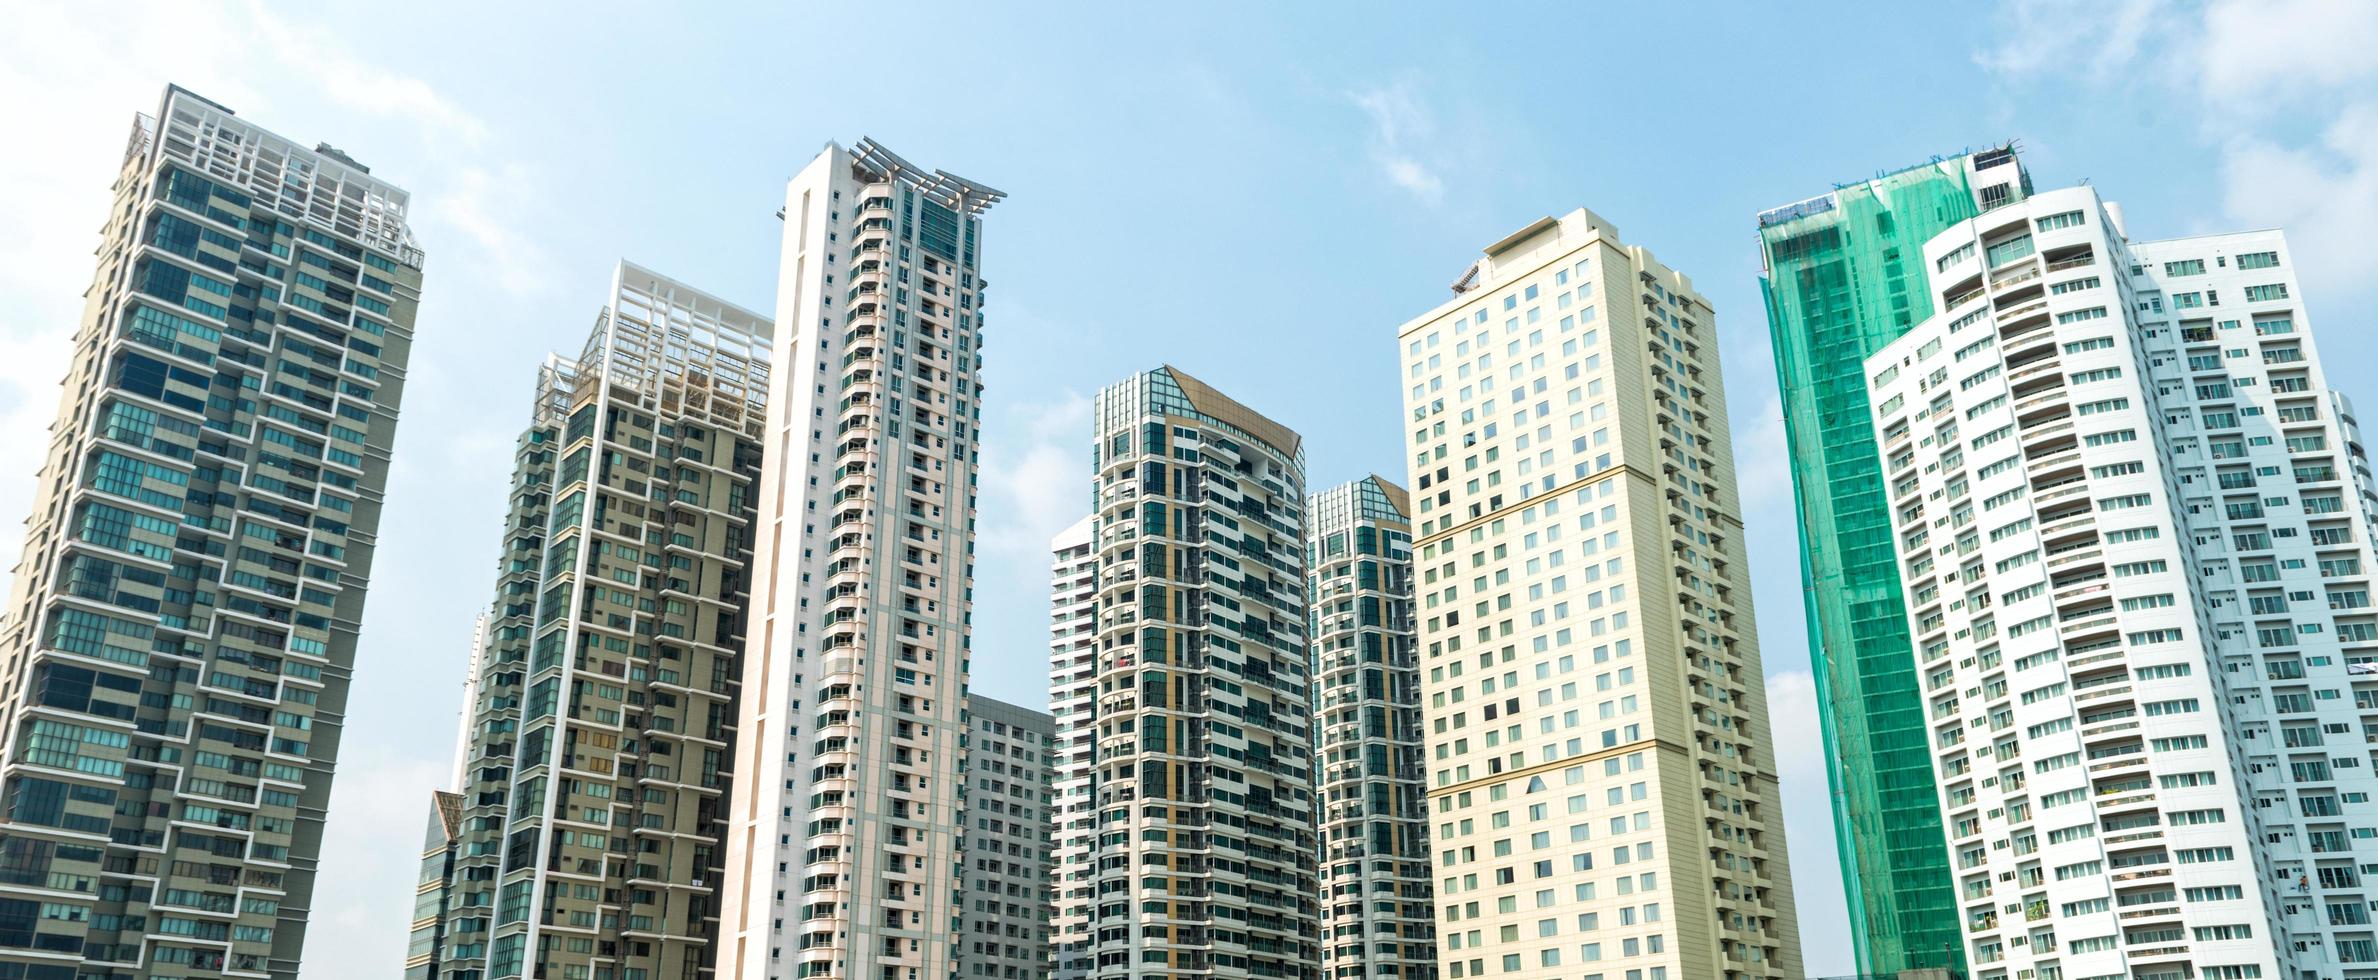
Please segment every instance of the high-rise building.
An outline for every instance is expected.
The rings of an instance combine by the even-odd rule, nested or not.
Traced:
[[[1057,535],[1051,542],[1050,704],[1053,728],[1052,879],[1055,906],[1052,927],[1053,976],[1065,980],[1080,980],[1089,974],[1093,864],[1098,809],[1092,791],[1097,670],[1096,653],[1096,561],[1092,518],[1085,517]]]
[[[1448,976],[1572,977],[1592,973],[1663,980],[1799,977],[1798,940],[1720,372],[1714,312],[1688,281],[1589,210],[1537,220],[1492,245],[1455,283],[1453,299],[1401,327],[1414,508],[1418,637],[1424,688],[1440,960]]]
[[[6,614],[0,744],[0,976],[38,980],[123,976],[295,976],[316,891],[316,863],[346,709],[418,302],[423,257],[405,224],[409,195],[325,144],[308,150],[184,89],[168,87],[155,116],[137,117],[122,160]]]
[[[1318,687],[1315,733],[1321,864],[1321,976],[1328,978],[1431,980],[1437,977],[1433,872],[1430,862],[1420,677],[1414,632],[1410,503],[1407,491],[1381,476],[1373,475],[1316,493],[1307,506],[1307,550],[1313,674]]]
[[[2370,522],[2351,465],[2361,454],[2321,372],[2284,237],[2273,231],[2130,244],[2119,212],[2087,186],[2044,192],[1952,225],[1912,256],[1932,272],[1930,316],[1866,361],[1884,471],[1969,962],[1980,977],[2378,977],[2365,871],[2377,862],[2378,618],[2370,607]]]
[[[1962,968],[1954,883],[1947,859],[1928,745],[1927,725],[1896,567],[1881,466],[1866,402],[1864,359],[1932,314],[1928,269],[1919,259],[1924,242],[1956,222],[2026,196],[2030,182],[2011,147],[2001,146],[1885,174],[1758,216],[1766,268],[1762,279],[1796,495],[1807,625],[1851,936],[1861,972],[1884,976],[1915,968]]]
[[[743,636],[772,330],[766,317],[624,261],[576,359],[551,358],[538,373],[529,425],[520,438],[494,598],[466,689],[472,720],[455,793],[456,842],[434,975],[464,980],[577,975],[692,977],[712,966],[721,868],[721,817],[735,732],[736,658]]]
[[[458,964],[443,960],[446,944],[445,929],[451,920],[456,889],[455,861],[460,852],[462,796],[457,793],[433,789],[420,860],[404,975],[407,980],[440,980],[478,969],[478,963]]]
[[[1001,193],[942,171],[923,171],[869,140],[848,149],[830,144],[788,184],[778,295],[778,328],[753,590],[754,629],[744,654],[743,746],[735,765],[720,972],[739,980],[829,976],[843,980],[941,980],[951,975],[958,924],[962,744],[971,598],[982,340],[981,217]]]
[[[1053,895],[1052,816],[1055,736],[1050,714],[969,693],[965,777],[969,781],[963,824],[965,839],[957,973],[959,977],[1040,980],[1050,975]]]
[[[1172,367],[1132,376],[1101,391],[1093,404],[1098,693],[1094,707],[1096,834],[1092,855],[1091,976],[1105,980],[1186,976],[1314,979],[1319,965],[1310,684],[1304,561],[1304,458],[1299,435]]]

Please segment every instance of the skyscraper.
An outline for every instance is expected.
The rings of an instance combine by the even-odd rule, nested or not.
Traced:
[[[1098,809],[1093,796],[1095,705],[1098,686],[1096,608],[1096,558],[1092,518],[1085,517],[1056,536],[1051,543],[1050,704],[1053,728],[1054,799],[1052,809],[1054,916],[1052,923],[1053,975],[1064,980],[1079,980],[1089,974],[1090,922],[1094,868],[1092,862]]]
[[[42,980],[113,974],[295,976],[316,891],[315,866],[344,718],[418,302],[423,258],[405,223],[409,195],[325,144],[309,150],[180,88],[168,87],[155,117],[137,117],[119,172],[5,622],[0,844],[0,975]]]
[[[1896,568],[1879,457],[1867,409],[1863,360],[1932,313],[1927,269],[1918,255],[1925,241],[1959,220],[2025,197],[2030,181],[2010,146],[2001,146],[1888,173],[1758,216],[1766,269],[1762,279],[1796,492],[1807,626],[1832,793],[1837,843],[1855,950],[1862,972],[1887,976],[1912,967],[1961,967],[1953,881],[1946,858],[1926,736],[1926,721]]]
[[[1713,310],[1688,282],[1588,210],[1534,221],[1494,244],[1454,282],[1455,297],[1400,329],[1412,463],[1418,631],[1425,687],[1440,956],[1448,976],[1639,976],[1644,980],[1799,977],[1797,930],[1741,533]]]
[[[957,970],[959,977],[1039,980],[1050,974],[1053,893],[1052,809],[1054,732],[1050,715],[976,694],[969,694],[965,777],[969,782],[963,823],[965,843]]]
[[[691,976],[714,963],[722,810],[734,732],[735,656],[743,637],[771,331],[766,317],[623,261],[577,358],[553,358],[538,373],[505,527],[494,603],[467,691],[473,712],[454,820],[459,827],[437,976],[461,979],[564,975]]]
[[[2349,462],[2362,454],[2323,379],[2284,237],[2271,231],[2130,244],[2119,211],[2086,186],[2045,192],[1953,225],[1923,246],[1935,313],[1866,361],[1892,516],[1970,963],[1992,976],[2355,977],[2378,975],[2365,872],[2377,853],[2378,620],[2370,605],[2370,521]]]
[[[921,170],[870,140],[849,149],[830,144],[788,184],[778,295],[778,320],[752,604],[755,627],[744,654],[741,733],[730,834],[721,974],[738,978],[829,977],[851,980],[940,980],[951,974],[958,919],[962,747],[971,595],[982,337],[981,216],[1002,194],[945,172]]]
[[[404,972],[405,980],[438,980],[459,975],[465,971],[478,976],[479,962],[460,963],[443,959],[447,952],[445,929],[453,919],[453,901],[458,883],[454,863],[460,852],[462,796],[457,793],[433,789],[425,828]]]
[[[1310,632],[1316,684],[1316,792],[1320,814],[1322,977],[1435,979],[1437,970],[1419,668],[1414,634],[1410,502],[1405,489],[1374,475],[1316,493],[1307,507]]]
[[[1101,390],[1094,403],[1097,585],[1096,826],[1091,884],[1092,975],[1103,980],[1180,976],[1314,978],[1318,975],[1311,692],[1304,562],[1304,458],[1299,435],[1174,368],[1163,366]]]

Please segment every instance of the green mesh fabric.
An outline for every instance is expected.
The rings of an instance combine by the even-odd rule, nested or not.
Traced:
[[[1953,158],[1840,188],[1832,195],[1761,216],[1768,274],[1762,281],[1778,370],[1798,509],[1805,602],[1841,864],[1861,974],[1886,976],[1919,967],[1964,968],[1953,881],[1930,759],[1928,730],[1897,570],[1884,483],[1863,375],[1865,358],[1933,312],[1921,247],[1931,237],[1978,212],[1963,158]]]

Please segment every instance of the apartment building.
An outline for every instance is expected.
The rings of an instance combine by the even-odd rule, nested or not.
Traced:
[[[2352,978],[2378,976],[2364,873],[2378,844],[2370,743],[2378,724],[2378,619],[2369,607],[2370,524],[2349,422],[2325,384],[2284,237],[2272,231],[2131,244],[2120,211],[2087,186],[2045,192],[1956,224],[1924,246],[1935,313],[1867,361],[1870,393],[1958,894],[1967,958],[1978,978],[2223,977]]]
[[[1317,709],[1314,721],[1320,840],[1322,977],[1433,980],[1437,976],[1433,871],[1430,860],[1419,664],[1414,633],[1410,501],[1405,489],[1375,474],[1315,493],[1307,506],[1308,532],[1306,560]]]
[[[499,551],[497,588],[465,689],[471,719],[452,803],[434,801],[456,832],[443,924],[423,975],[461,979],[537,976],[690,977],[713,966],[722,857],[721,819],[735,734],[736,654],[743,639],[772,330],[766,317],[623,260],[577,357],[549,359],[536,376]]]
[[[1096,559],[1092,518],[1085,517],[1057,535],[1051,542],[1050,708],[1053,740],[1052,756],[1053,794],[1051,821],[1054,916],[1052,923],[1052,975],[1063,980],[1079,980],[1088,975],[1094,843],[1097,809],[1092,790],[1097,669],[1096,652]]]
[[[941,171],[925,171],[870,140],[848,148],[830,144],[787,185],[772,377],[752,592],[754,625],[743,656],[742,742],[731,810],[720,975],[746,980],[823,976],[845,980],[941,980],[952,975],[959,923],[963,740],[973,553],[982,338],[981,219],[1001,192]]]
[[[1713,310],[1687,280],[1591,211],[1538,219],[1493,244],[1455,281],[1453,298],[1400,328],[1411,458],[1417,629],[1424,691],[1440,961],[1446,976],[1674,980],[1799,977],[1797,931],[1741,534]]]
[[[1919,259],[1923,244],[1958,221],[2027,197],[2031,183],[2011,144],[1894,171],[1763,213],[1758,218],[1765,267],[1762,282],[1793,473],[1812,668],[1820,685],[1820,732],[1833,793],[1835,828],[1854,948],[1861,973],[1884,976],[1915,968],[1962,969],[1955,892],[1942,831],[1913,646],[1908,636],[1881,465],[1866,399],[1865,360],[1934,312],[1928,267]]]
[[[969,782],[963,826],[965,835],[962,908],[956,961],[960,978],[1002,978],[1006,980],[1037,980],[1049,976],[1054,886],[1052,832],[1055,735],[1050,714],[969,693],[965,777]]]
[[[1093,403],[1096,577],[1097,699],[1094,706],[1096,838],[1092,846],[1090,976],[1104,980],[1186,976],[1316,979],[1319,964],[1310,681],[1305,571],[1304,456],[1299,435],[1169,365],[1133,376],[1102,390]]]
[[[316,865],[350,688],[420,291],[423,255],[405,224],[410,195],[325,143],[308,149],[179,87],[168,87],[154,116],[137,116],[121,159],[56,423],[52,427],[0,640],[8,664],[0,686],[0,794],[8,801],[0,832],[0,976],[38,980],[120,976],[296,976],[316,892]]]
[[[405,980],[439,980],[478,970],[479,963],[450,963],[442,958],[446,942],[445,929],[452,914],[457,881],[454,863],[459,854],[461,839],[461,794],[433,789],[420,857],[404,973]]]

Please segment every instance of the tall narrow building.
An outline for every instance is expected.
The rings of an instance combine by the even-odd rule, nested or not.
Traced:
[[[2350,461],[2362,454],[2323,377],[2284,237],[2273,231],[2130,244],[2119,212],[2088,186],[2050,191],[1953,225],[1923,247],[1935,312],[1866,364],[1947,832],[1967,955],[1978,977],[2378,977],[2367,872],[2377,861],[2378,616],[2370,606],[2371,526]]]
[[[1320,857],[1322,976],[1330,978],[1390,978],[1432,980],[1437,977],[1433,872],[1430,862],[1420,677],[1414,632],[1410,500],[1404,488],[1374,475],[1316,493],[1307,507],[1310,632],[1318,706],[1315,721]]]
[[[969,782],[964,819],[965,842],[957,974],[961,978],[999,978],[1003,980],[1042,980],[1050,972],[1053,893],[1052,813],[1055,739],[1051,715],[976,694],[969,694],[965,776]]]
[[[459,980],[570,976],[693,977],[712,967],[722,860],[721,821],[735,731],[736,657],[743,639],[771,335],[767,318],[628,262],[621,262],[579,356],[551,359],[538,373],[500,548],[497,589],[467,690],[472,717],[452,819],[457,837],[434,976]]]
[[[1091,977],[1108,980],[1188,976],[1312,980],[1318,976],[1316,849],[1304,545],[1304,458],[1299,435],[1174,368],[1163,366],[1101,390],[1094,403],[1097,587],[1096,840],[1093,845]]]
[[[1448,977],[1620,975],[1645,980],[1725,980],[1800,977],[1797,929],[1746,568],[1713,311],[1687,280],[1587,210],[1537,220],[1492,245],[1454,284],[1455,297],[1400,329],[1412,463],[1417,587],[1441,959]]]
[[[441,959],[446,947],[445,929],[453,919],[453,900],[458,883],[454,863],[460,852],[461,794],[433,789],[421,853],[404,974],[405,980],[439,980],[459,975],[458,965]]]
[[[0,747],[0,976],[46,980],[102,975],[295,977],[316,893],[316,863],[348,699],[413,331],[423,257],[405,224],[409,196],[326,144],[307,149],[180,88],[167,88],[156,115],[136,118],[119,172],[5,618]]]
[[[1052,975],[1060,980],[1080,980],[1088,975],[1097,808],[1093,795],[1095,706],[1098,683],[1096,631],[1096,560],[1092,517],[1085,517],[1057,535],[1051,543],[1050,705],[1054,740],[1052,824],[1054,909],[1052,924]]]
[[[959,914],[961,762],[971,601],[982,338],[981,219],[1001,193],[944,172],[921,170],[869,140],[850,149],[829,145],[788,184],[778,295],[778,321],[753,592],[754,630],[744,654],[743,748],[735,764],[721,974],[739,979],[829,977],[847,980],[942,980],[952,973]]]
[[[2030,181],[2011,147],[2002,146],[1896,171],[1759,215],[1765,270],[1762,280],[1795,487],[1810,657],[1819,683],[1820,732],[1830,775],[1836,836],[1855,953],[1862,973],[1887,977],[1914,968],[1962,968],[1954,886],[1946,855],[1927,739],[1927,721],[1897,573],[1882,468],[1868,411],[1864,359],[1932,314],[1929,268],[1920,259],[1924,242],[1956,222],[2027,196]]]

